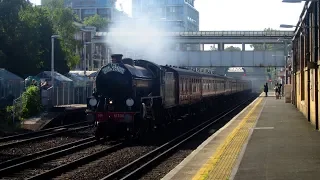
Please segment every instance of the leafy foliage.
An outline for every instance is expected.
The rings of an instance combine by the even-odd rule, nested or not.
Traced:
[[[74,20],[78,19],[78,17],[74,14],[70,8],[64,8],[64,0],[53,0],[49,1],[47,6],[43,7],[49,12],[49,16],[52,17],[52,21],[53,29],[56,34],[60,35],[59,39],[61,43],[60,44],[62,48],[64,55],[65,55],[68,67],[74,67],[79,63],[80,59],[80,58],[75,52],[75,48],[77,44],[77,42],[74,37],[75,34],[78,30],[78,28],[73,24]]]
[[[230,47],[225,48],[225,51],[241,51],[241,48],[232,46],[228,46]]]
[[[97,32],[98,31],[106,30],[109,22],[108,21],[106,18],[102,18],[102,17],[96,14],[97,15],[87,17],[85,18],[83,23],[87,26],[93,26],[97,28]]]
[[[269,50],[270,51],[283,51],[284,49],[284,44],[266,44],[266,49],[264,49],[263,44],[253,44],[249,46],[252,48],[254,48],[255,51]],[[270,32],[277,31],[279,30],[275,30],[271,28],[265,28],[264,31]]]
[[[7,106],[5,111],[2,112],[3,117],[5,118],[7,122],[11,122],[13,118],[12,116],[14,111],[15,119],[22,120],[25,118],[28,118],[37,115],[42,109],[41,103],[40,90],[38,86],[34,86],[32,85],[27,88],[27,89],[22,95],[21,99],[21,103],[14,104],[13,106]]]
[[[63,0],[47,0],[48,6],[32,6],[28,1],[22,0],[0,0],[0,67],[5,68],[12,72],[21,76],[26,77],[30,75],[34,75],[45,70],[50,70],[51,66],[51,36],[55,34],[60,35],[61,39],[55,39],[55,70],[63,74],[67,72],[79,62],[80,57],[74,53],[75,44],[77,43],[73,36],[77,30],[76,26],[73,24],[73,20],[77,18],[71,10],[63,7]]]
[[[37,115],[41,110],[41,104],[40,91],[39,87],[35,86],[29,86],[27,90],[23,93],[22,98],[22,108],[21,117],[24,118],[29,118],[29,117]]]

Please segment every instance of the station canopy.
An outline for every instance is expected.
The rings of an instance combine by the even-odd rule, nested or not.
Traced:
[[[75,71],[71,71],[68,73],[79,74],[81,76],[85,76],[84,73],[84,71],[83,70],[79,70],[77,71],[76,69]],[[86,73],[86,76],[91,76],[91,75],[96,73],[98,71],[86,71],[85,75]]]
[[[28,76],[25,80],[25,85],[26,87],[30,86],[33,80],[35,80],[39,85],[41,83],[41,79],[39,77],[33,76]]]
[[[85,71],[71,71],[68,73],[74,74],[78,74],[80,76],[86,77],[85,76],[92,80],[93,79],[95,78],[98,72],[99,71],[86,71],[85,75],[84,72]]]
[[[0,98],[3,97],[4,97],[10,94],[16,96],[14,97],[19,97],[21,94],[23,90],[24,86],[24,79],[16,75],[5,69],[1,68],[0,69]]]
[[[67,76],[67,77],[73,80],[75,88],[76,87],[86,87],[87,83],[92,81],[86,76],[82,75],[79,73],[75,71],[71,71],[65,75]]]
[[[7,69],[1,68],[0,69],[0,80],[6,80],[21,81],[19,82],[24,81],[22,78],[14,74],[9,71],[5,70]]]
[[[53,75],[54,83],[55,83],[54,85],[60,86],[64,85],[65,86],[70,85],[68,86],[73,86],[73,80],[72,80],[69,78],[57,72],[54,72]],[[51,71],[44,71],[40,73],[36,76],[42,80],[40,81],[47,81],[50,85],[51,83]]]

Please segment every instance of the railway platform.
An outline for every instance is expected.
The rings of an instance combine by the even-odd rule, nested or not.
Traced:
[[[56,106],[49,111],[49,112],[41,114],[40,116],[27,119],[22,122],[22,128],[27,129],[35,131],[50,127],[51,126],[55,126],[67,124],[80,122],[85,119],[85,114],[86,104],[71,104],[69,105],[62,105]]]
[[[178,165],[165,176],[162,180],[182,180],[189,179],[196,180],[200,179],[225,180],[247,180],[251,179],[258,180],[274,180],[278,179],[293,180],[297,179],[302,180],[315,179],[319,179],[320,159],[320,135],[300,112],[291,104],[285,103],[284,98],[280,99],[276,99],[273,92],[270,96],[265,98],[263,93],[254,101],[222,128],[215,133],[204,142]]]

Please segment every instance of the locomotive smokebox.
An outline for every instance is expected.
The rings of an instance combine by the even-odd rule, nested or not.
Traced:
[[[113,54],[111,55],[112,61],[112,63],[120,63],[122,60],[123,55],[121,54]]]

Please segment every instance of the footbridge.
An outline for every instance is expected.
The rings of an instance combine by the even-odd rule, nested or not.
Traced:
[[[287,47],[293,36],[293,31],[202,31],[198,32],[179,32],[151,33],[149,32],[146,34],[142,32],[138,33],[132,32],[97,32],[92,39],[92,43],[98,46],[104,45],[105,52],[113,52],[115,48],[119,51],[112,42],[116,39],[123,39],[124,45],[120,46],[125,46],[125,41],[128,40],[133,39],[137,41],[146,39],[157,41],[161,41],[165,39],[170,39],[172,44],[168,44],[167,49],[163,50],[163,53],[155,55],[142,52],[135,53],[134,57],[125,54],[125,56],[135,58],[144,58],[152,61],[166,63],[174,65],[181,65],[197,67],[212,67],[210,66],[223,67],[237,66],[246,67],[266,67],[270,66],[277,67],[283,67],[285,64],[285,57],[287,54]],[[240,51],[228,51],[224,48],[229,44],[238,44],[242,47]],[[260,45],[258,50],[247,50],[245,46],[251,44]],[[269,44],[276,45],[283,44],[282,48],[274,50],[267,47]],[[216,49],[207,50],[203,47],[208,44],[213,45]],[[130,51],[130,47],[121,47],[126,50]],[[148,51],[148,46],[146,43],[145,47],[145,51]]]

